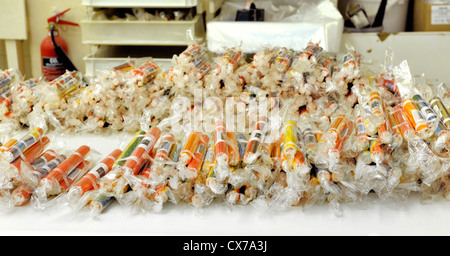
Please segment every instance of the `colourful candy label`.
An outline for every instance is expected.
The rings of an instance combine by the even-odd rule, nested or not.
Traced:
[[[105,163],[100,163],[92,169],[91,170],[88,174],[90,174],[94,175],[97,179],[104,175],[108,169],[108,168]]]

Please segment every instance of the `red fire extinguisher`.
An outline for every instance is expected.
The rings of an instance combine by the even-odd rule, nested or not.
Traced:
[[[42,72],[44,77],[47,81],[51,81],[60,76],[66,72],[66,70],[73,71],[77,70],[76,68],[67,56],[68,50],[67,44],[65,40],[59,35],[58,30],[58,25],[62,24],[65,25],[79,26],[79,24],[67,21],[61,20],[60,17],[65,13],[70,10],[70,8],[53,16],[47,19],[48,23],[49,35],[43,40],[41,44],[41,48]]]

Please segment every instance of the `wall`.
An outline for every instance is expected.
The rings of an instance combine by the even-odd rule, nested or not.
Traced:
[[[47,18],[55,15],[56,11],[62,11],[68,8],[72,8],[70,11],[63,15],[63,20],[79,23],[86,17],[86,7],[82,6],[82,0],[27,0],[26,2],[28,22],[28,37],[29,53],[31,64],[31,68],[29,76],[34,77],[41,77],[40,43],[48,35],[47,26]],[[89,46],[81,44],[81,27],[66,26],[61,28],[60,34],[67,42],[69,50],[69,57],[77,68],[84,73],[85,71],[85,67],[83,59],[89,52]]]
[[[6,57],[4,41],[2,40],[0,40],[0,70],[3,70],[7,68]]]

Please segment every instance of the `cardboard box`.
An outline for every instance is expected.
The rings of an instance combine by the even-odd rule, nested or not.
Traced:
[[[415,0],[414,9],[413,27],[414,31],[450,31],[450,0]]]

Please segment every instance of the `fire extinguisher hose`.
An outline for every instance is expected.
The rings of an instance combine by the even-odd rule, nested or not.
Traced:
[[[54,35],[55,26],[56,25],[52,24],[50,26],[50,33],[53,45],[56,53],[59,59],[63,64],[66,70],[73,71],[78,71],[78,70],[74,65],[62,48],[62,47],[57,44],[55,40]]]

